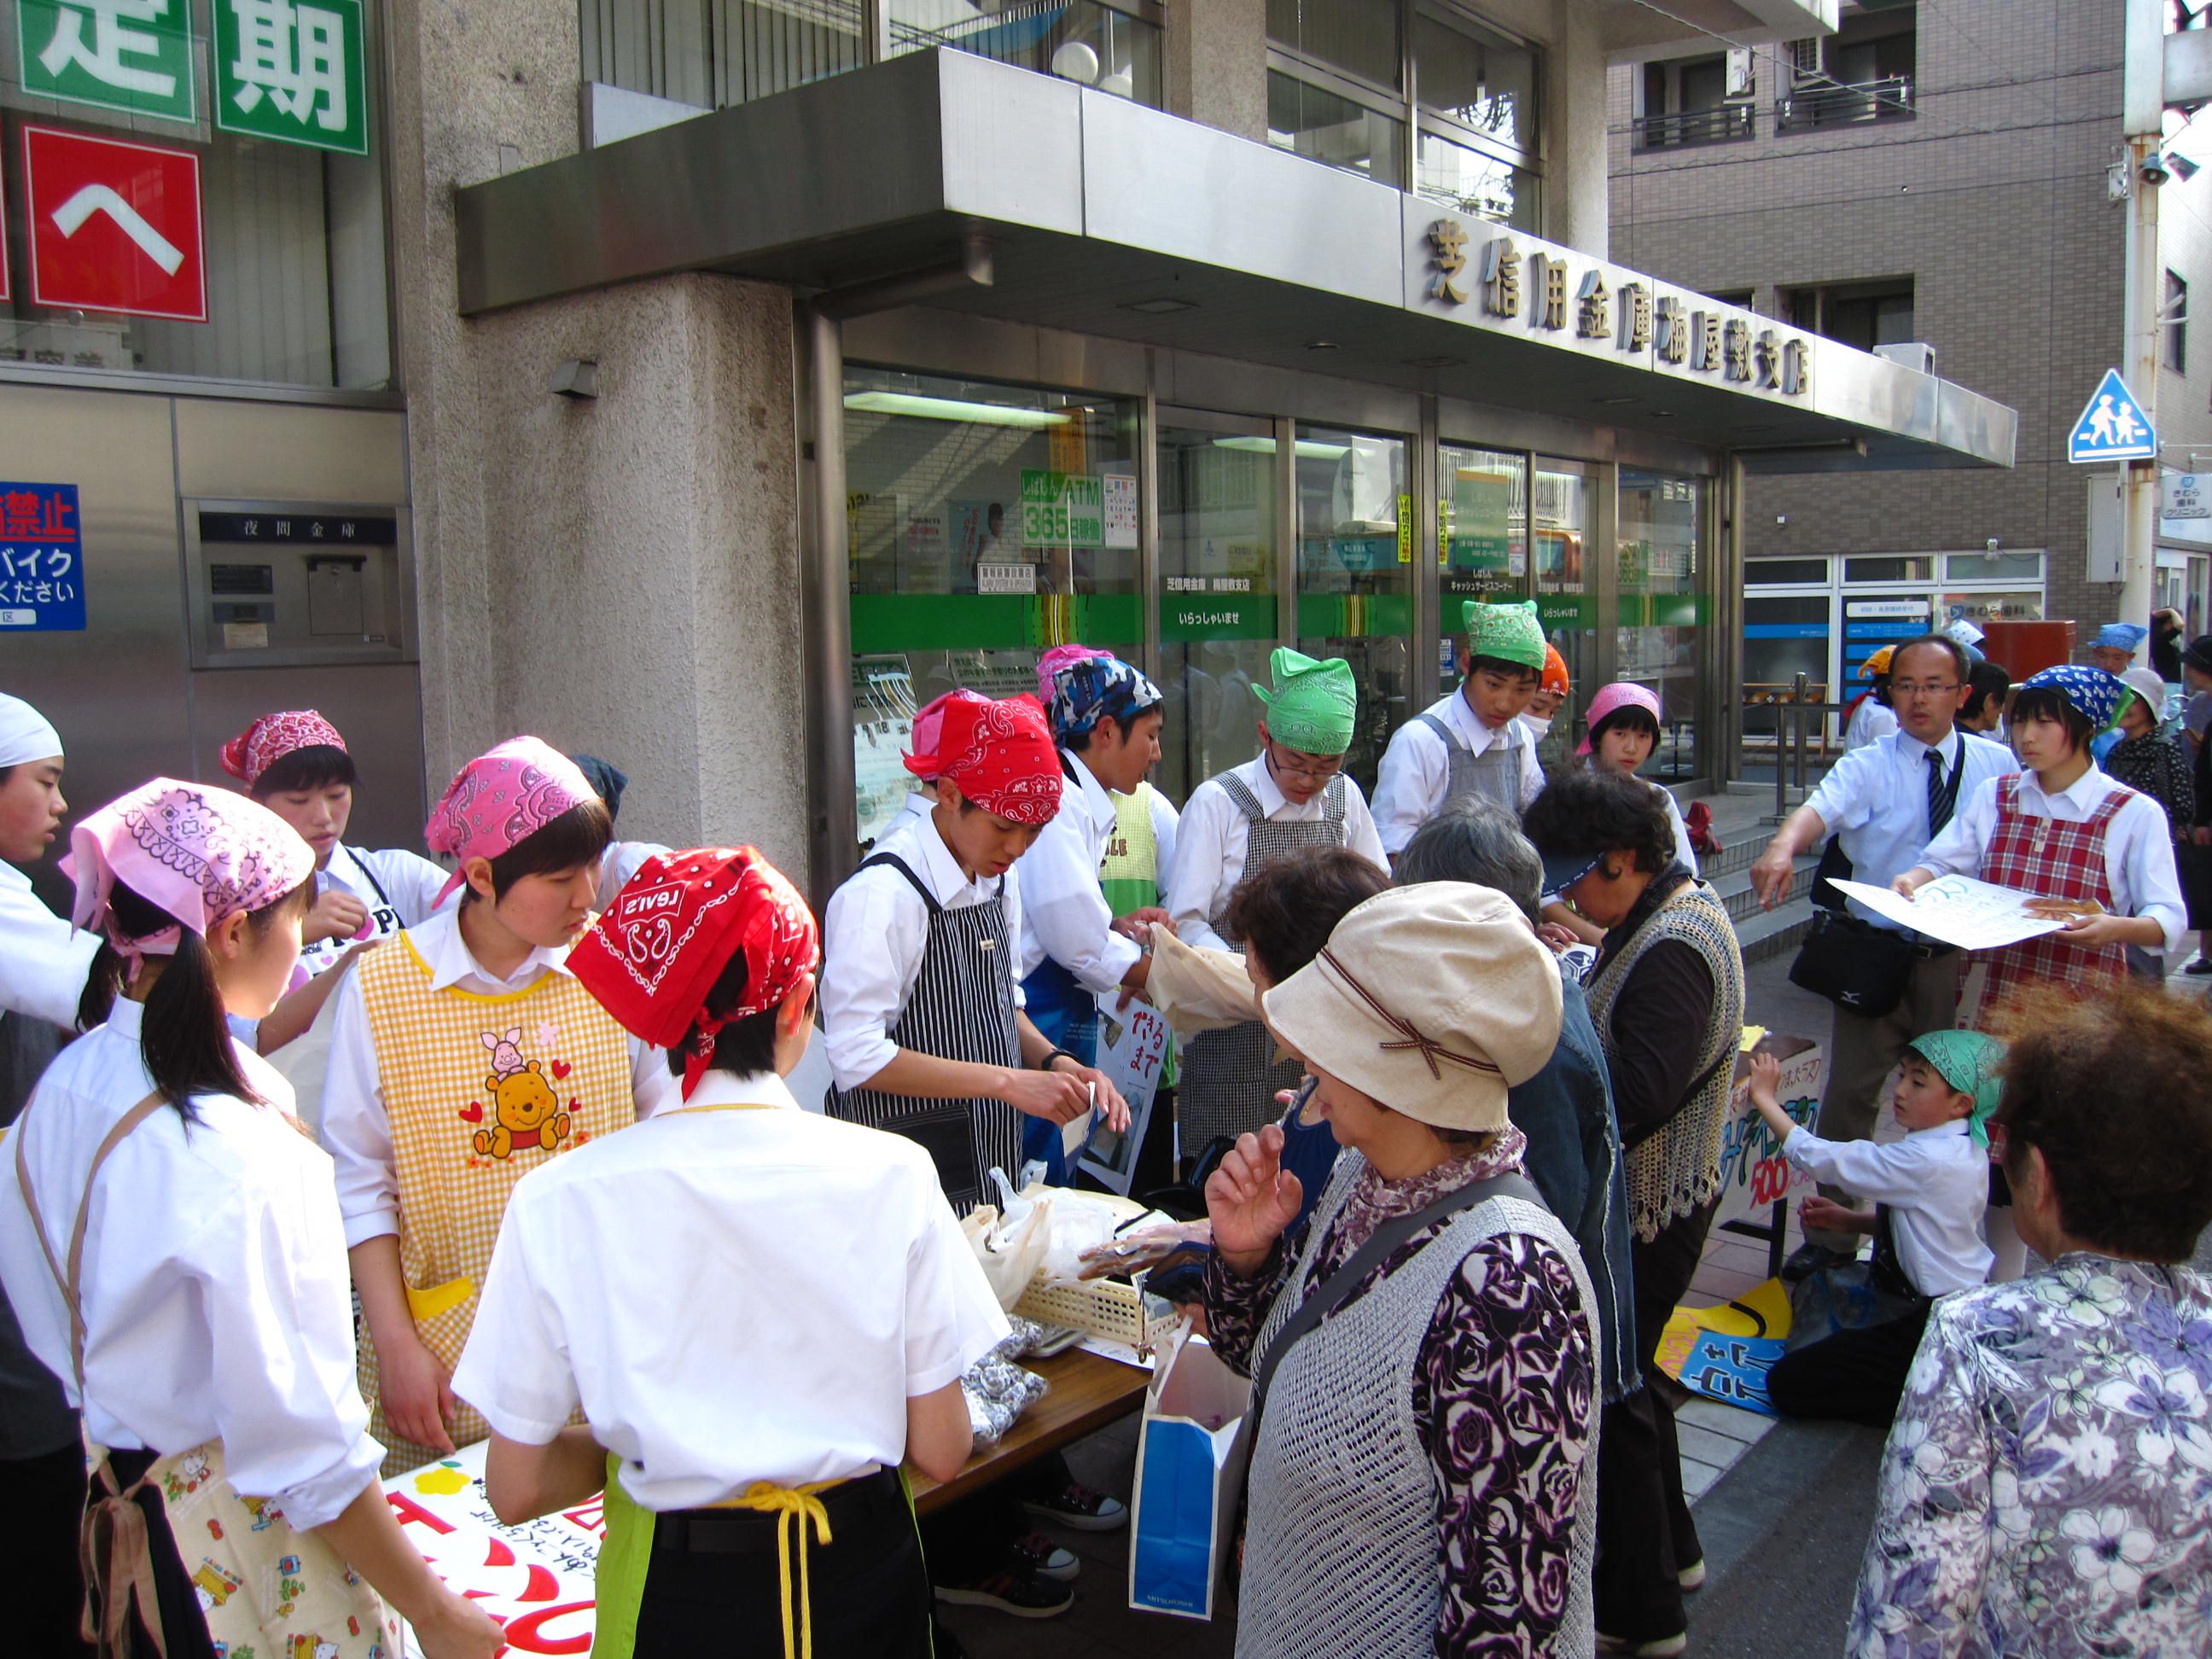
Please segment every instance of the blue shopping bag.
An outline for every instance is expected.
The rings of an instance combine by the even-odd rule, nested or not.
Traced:
[[[1129,1602],[1133,1608],[1210,1620],[1223,1553],[1231,1540],[1246,1458],[1249,1382],[1230,1370],[1206,1343],[1185,1328],[1170,1352],[1164,1353],[1147,1393],[1137,1459],[1130,1555]]]

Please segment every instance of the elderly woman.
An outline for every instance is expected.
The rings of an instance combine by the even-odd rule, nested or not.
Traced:
[[[1851,1654],[2201,1655],[2212,1626],[2212,1534],[2204,1524],[2212,1474],[2212,1283],[2183,1265],[2212,1216],[2212,1105],[2202,1086],[2212,1025],[2202,1003],[2126,984],[2094,999],[2049,988],[2025,1000],[2004,1067],[2004,1099],[1995,1117],[2020,1233],[2048,1266],[2025,1278],[1945,1297],[1933,1311],[1887,1444],[1876,1515],[1850,1622]]]
[[[1313,1103],[1346,1149],[1301,1237],[1285,1238],[1302,1198],[1298,1179],[1281,1168],[1281,1129],[1243,1135],[1206,1186],[1215,1249],[1205,1289],[1211,1334],[1224,1358],[1254,1375],[1254,1437],[1237,1652],[1259,1659],[1590,1651],[1589,1575],[1595,1518],[1588,1475],[1596,1405],[1597,1349],[1589,1284],[1572,1238],[1518,1171],[1523,1139],[1507,1120],[1506,1091],[1541,1070],[1559,1033],[1559,978],[1522,915],[1501,895],[1462,883],[1382,893],[1345,916],[1315,962],[1264,995],[1265,1017],[1317,1081]]]
[[[1662,1333],[1696,1269],[1718,1200],[1718,1157],[1741,1024],[1744,975],[1735,933],[1722,902],[1673,857],[1674,833],[1664,809],[1643,781],[1618,773],[1571,769],[1556,774],[1524,817],[1524,830],[1544,857],[1547,886],[1606,931],[1587,986],[1590,1009],[1606,1056],[1627,1166],[1638,1364],[1650,1373]],[[1606,1407],[1600,1444],[1600,1562],[1595,1587],[1598,1630],[1623,1650],[1659,1659],[1687,1645],[1683,1592],[1704,1583],[1704,1559],[1682,1489],[1672,1406],[1649,1387]]]

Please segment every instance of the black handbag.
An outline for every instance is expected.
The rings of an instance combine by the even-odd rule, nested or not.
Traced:
[[[1836,881],[1854,879],[1854,868],[1850,860],[1843,851],[1839,835],[1832,835],[1826,842],[1812,878],[1810,902],[1817,908],[1840,913],[1845,908],[1844,896],[1830,884]]]
[[[1788,975],[1792,983],[1835,1003],[1838,1007],[1867,1018],[1879,1018],[1894,1010],[1904,998],[1915,957],[1915,944],[1902,933],[1875,927],[1838,910],[1819,910]]]

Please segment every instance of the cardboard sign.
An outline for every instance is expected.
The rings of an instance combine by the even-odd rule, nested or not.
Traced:
[[[517,1656],[589,1655],[595,1632],[595,1569],[605,1527],[600,1498],[510,1528],[499,1522],[483,1491],[486,1441],[390,1481],[385,1494],[407,1539],[451,1589],[471,1600],[503,1627],[507,1654]]]
[[[1740,1058],[1729,1121],[1724,1127],[1719,1161],[1722,1179],[1721,1199],[1712,1223],[1717,1229],[1729,1220],[1751,1218],[1753,1212],[1781,1200],[1810,1191],[1815,1183],[1782,1157],[1779,1142],[1749,1103],[1747,1060]],[[1782,1058],[1782,1071],[1777,1089],[1777,1097],[1793,1121],[1809,1127],[1817,1114],[1823,1073],[1823,1052],[1818,1044],[1808,1044]]]

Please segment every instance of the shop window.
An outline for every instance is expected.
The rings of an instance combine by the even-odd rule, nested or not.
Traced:
[[[845,397],[854,760],[860,843],[870,844],[899,812],[909,782],[901,762],[916,708],[957,685],[998,697],[1035,692],[1035,665],[1045,647],[1079,640],[1135,659],[1145,638],[1136,580],[1138,526],[1137,405],[1126,400],[855,368],[847,374]]]
[[[2044,553],[2039,550],[2002,550],[1991,553],[1946,555],[1943,559],[1943,579],[1950,583],[2028,581],[2040,582],[2044,576]]]
[[[1908,277],[1881,282],[1786,289],[1780,291],[1782,316],[1794,325],[1866,352],[1877,346],[1905,343],[1915,340],[1914,281]]]
[[[319,9],[332,50],[303,54],[307,27],[285,32],[265,64],[216,47],[248,23],[240,0],[198,0],[176,13],[183,27],[111,30],[114,12],[63,0],[55,5],[0,7],[0,118],[10,298],[0,303],[0,369],[133,372],[319,388],[381,389],[392,380],[383,190],[380,7],[330,0]],[[81,192],[39,199],[48,217],[33,235],[32,171],[46,179],[112,179],[125,195],[131,223],[102,206],[82,214]],[[79,206],[75,229],[58,236],[53,213]],[[87,244],[112,249],[93,262],[77,256]]]
[[[1589,470],[1583,463],[1539,456],[1535,460],[1533,520],[1532,578],[1540,621],[1547,636],[1566,663],[1574,689],[1571,702],[1554,720],[1552,750],[1539,750],[1548,759],[1565,757],[1566,743],[1581,736],[1583,712],[1597,687],[1596,603],[1585,559],[1591,512]]]
[[[1414,712],[1411,635],[1413,632],[1413,549],[1416,541],[1407,444],[1401,438],[1300,424],[1294,446],[1297,541],[1297,644],[1314,657],[1343,656],[1349,661],[1361,690],[1356,727],[1343,767],[1372,798],[1379,758],[1392,732]]]
[[[1698,775],[1696,694],[1698,654],[1709,605],[1704,556],[1705,482],[1692,477],[1623,467],[1619,477],[1616,550],[1619,595],[1619,678],[1648,685],[1660,696],[1664,716],[1662,737],[1645,770],[1651,775],[1670,781]]]
[[[1753,558],[1747,561],[1746,579],[1747,586],[1827,585],[1832,575],[1828,559],[1817,557],[1796,559],[1773,558]]]
[[[1933,558],[1926,556],[1875,556],[1848,557],[1844,562],[1843,581],[1847,585],[1877,583],[1884,584],[1931,581],[1935,576]]]

